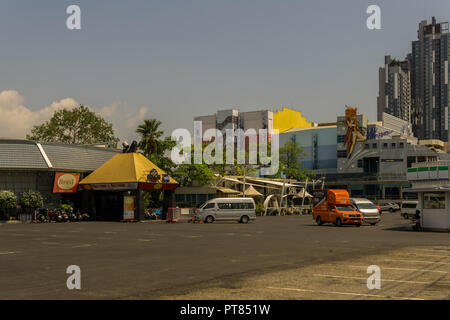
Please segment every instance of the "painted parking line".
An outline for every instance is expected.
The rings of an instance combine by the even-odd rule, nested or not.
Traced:
[[[404,300],[426,300],[424,299],[419,298],[401,297],[396,297],[380,295],[368,294],[357,293],[351,292],[343,292],[323,291],[319,290],[303,289],[296,288],[276,287],[266,287],[267,289],[282,290],[288,291],[307,292],[329,294],[341,295],[354,296],[373,297],[385,299]]]
[[[450,258],[450,254],[444,255],[428,254],[412,252],[410,251],[404,252],[404,254],[417,256],[432,257],[449,258]]]
[[[439,264],[450,265],[450,263],[449,262],[431,261],[415,260],[397,259],[385,259],[382,261],[387,261],[387,262],[391,261],[396,262],[405,262],[416,263],[433,264]]]
[[[136,239],[137,241],[146,242],[154,241],[157,239]]]
[[[5,255],[18,253],[19,252],[9,251],[0,251],[0,255]]]
[[[431,272],[435,273],[439,273],[450,274],[450,271],[442,271],[438,270],[422,269],[405,268],[393,267],[385,267],[381,266],[381,270],[393,270],[412,271]],[[360,268],[367,269],[367,266],[363,266],[347,265],[342,265],[340,266],[355,268]]]
[[[42,242],[41,243],[41,244],[46,245],[57,245],[61,244],[57,242],[44,241]]]
[[[79,248],[90,247],[95,245],[97,244],[84,244],[80,245],[72,246],[72,248]]]
[[[343,276],[335,275],[317,274],[313,274],[313,276],[321,277],[334,278],[346,279],[359,280],[364,280],[364,284],[367,280],[367,278],[361,277],[357,277]],[[386,279],[382,278],[381,281],[384,282],[398,282],[402,283],[421,284],[434,284],[435,282],[414,281],[403,280],[387,279]],[[441,284],[450,284],[450,282],[440,281],[438,282]]]

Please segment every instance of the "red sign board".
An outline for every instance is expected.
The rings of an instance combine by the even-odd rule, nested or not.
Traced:
[[[80,175],[79,173],[63,173],[57,172],[55,175],[54,185],[53,189],[53,193],[74,193],[77,191]]]

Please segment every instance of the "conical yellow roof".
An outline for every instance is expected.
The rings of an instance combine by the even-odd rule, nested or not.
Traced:
[[[80,184],[94,184],[117,183],[125,183],[148,182],[147,177],[152,168],[156,170],[161,178],[157,181],[150,181],[154,183],[165,183],[178,184],[171,176],[169,182],[162,182],[162,176],[166,173],[141,154],[139,153],[121,153],[114,156],[81,181]]]

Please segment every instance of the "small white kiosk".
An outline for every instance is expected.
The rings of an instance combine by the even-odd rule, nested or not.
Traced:
[[[407,178],[411,183],[412,187],[403,191],[408,192],[417,192],[418,196],[418,208],[421,214],[421,224],[424,230],[445,231],[450,231],[450,186],[449,171],[450,161],[439,161],[437,162],[427,162],[414,164],[413,167],[408,169]]]

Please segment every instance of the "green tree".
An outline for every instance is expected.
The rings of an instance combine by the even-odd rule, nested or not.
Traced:
[[[111,124],[106,122],[103,118],[84,106],[80,105],[79,107],[70,110],[66,109],[55,111],[51,119],[40,125],[34,126],[31,131],[31,135],[26,136],[27,139],[32,140],[50,142],[57,142],[73,144],[87,144],[106,143],[111,147],[117,147],[119,139],[114,136],[114,131]]]
[[[288,140],[279,150],[279,170],[277,176],[281,176],[281,172],[289,179],[303,180],[314,175],[313,173],[306,170],[302,169],[301,164],[301,160],[307,153],[300,147],[298,143],[291,140]]]
[[[167,155],[167,152],[175,146],[176,142],[172,141],[170,137],[162,138],[164,132],[159,129],[161,121],[154,119],[146,119],[143,124],[139,125],[136,131],[141,137],[138,143],[138,147],[147,158],[168,174],[171,175],[172,172],[175,165]]]
[[[14,193],[10,191],[3,190],[1,191],[0,192],[0,218],[5,218],[8,212],[8,210],[15,208],[17,203],[17,198]]]
[[[158,128],[161,124],[161,121],[154,119],[146,119],[143,124],[139,125],[136,131],[141,137],[138,143],[138,147],[142,150],[144,155],[148,157],[155,154],[160,154],[164,152],[163,147],[165,147],[161,138],[164,132]]]
[[[32,209],[38,208],[43,206],[43,198],[40,192],[36,191],[28,190],[30,191],[24,192],[22,193],[20,201],[23,207],[26,208],[34,208]]]
[[[205,164],[182,164],[177,166],[173,173],[173,178],[179,182],[181,186],[191,186],[195,182],[199,183],[200,185],[204,185],[209,183],[210,181],[214,179],[214,172]]]

